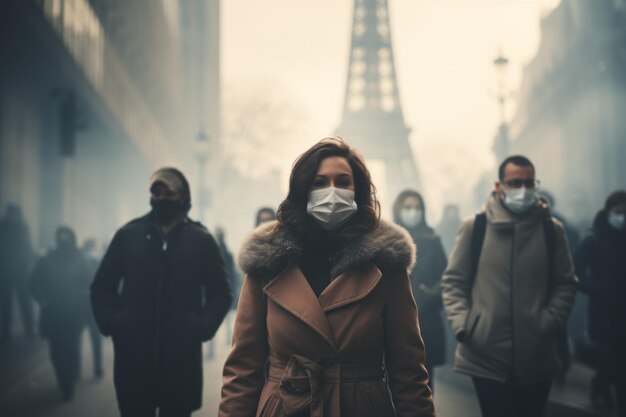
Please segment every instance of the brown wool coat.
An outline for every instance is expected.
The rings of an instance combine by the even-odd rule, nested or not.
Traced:
[[[424,348],[418,325],[417,313],[407,273],[414,263],[414,247],[408,234],[396,226],[382,222],[379,228],[361,240],[342,248],[332,272],[333,280],[317,299],[297,264],[304,255],[293,237],[275,222],[259,227],[244,244],[240,256],[240,265],[246,276],[241,293],[235,325],[232,350],[224,366],[224,381],[219,417],[275,417],[295,414],[316,417],[365,417],[370,416],[435,417],[427,373],[424,367]]]

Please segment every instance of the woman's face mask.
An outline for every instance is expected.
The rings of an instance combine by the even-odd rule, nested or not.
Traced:
[[[423,214],[422,210],[414,207],[409,208],[402,208],[400,211],[400,219],[403,225],[413,228],[421,224],[423,218]]]
[[[621,231],[626,230],[626,217],[625,213],[621,212],[615,212],[611,211],[608,215],[607,220],[610,226],[616,230]]]
[[[327,187],[314,190],[309,193],[307,208],[307,213],[313,217],[324,230],[334,231],[338,229],[350,219],[357,211],[357,205],[355,201],[355,192],[347,189],[332,187]]]

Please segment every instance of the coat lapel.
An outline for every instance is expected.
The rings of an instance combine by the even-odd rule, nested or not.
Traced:
[[[382,277],[382,272],[373,264],[371,263],[361,268],[352,268],[335,278],[322,293],[319,299],[319,303],[323,311],[327,312],[360,300],[367,296],[377,285],[380,281]]]
[[[263,290],[269,298],[304,322],[321,336],[334,348],[334,339],[333,334],[325,314],[320,305],[320,303],[300,269],[296,266],[291,266],[286,269],[267,284]]]

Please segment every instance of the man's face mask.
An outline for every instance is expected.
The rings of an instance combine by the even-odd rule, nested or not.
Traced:
[[[161,200],[157,200],[151,199],[150,203],[153,210],[159,222],[163,223],[167,223],[173,220],[182,213],[183,208],[179,200],[169,200],[165,199]]]
[[[307,206],[307,213],[313,217],[324,230],[334,231],[338,229],[350,219],[357,211],[357,205],[354,199],[356,194],[351,190],[333,187],[326,187],[309,192],[309,200]]]
[[[508,209],[515,214],[521,214],[526,212],[536,204],[536,189],[529,189],[525,187],[511,189],[503,188],[504,195],[503,202]]]

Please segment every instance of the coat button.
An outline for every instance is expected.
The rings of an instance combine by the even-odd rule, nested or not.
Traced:
[[[151,240],[151,235],[149,234],[147,234],[146,237],[147,240]]]

